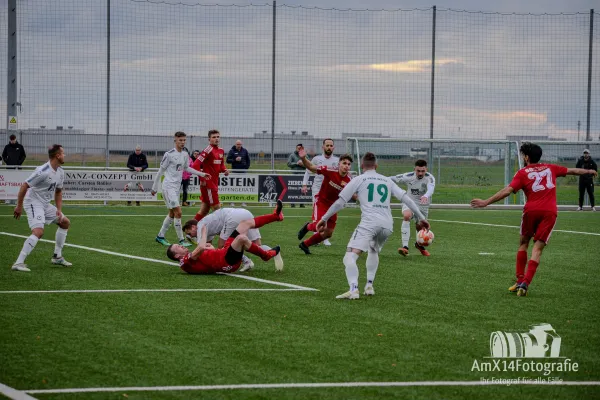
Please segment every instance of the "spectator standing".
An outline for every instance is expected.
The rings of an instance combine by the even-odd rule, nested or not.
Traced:
[[[19,143],[17,141],[16,135],[11,134],[9,138],[9,142],[4,148],[1,158],[7,166],[7,168],[12,169],[18,168],[23,163],[26,158],[26,154],[23,146]],[[8,204],[15,203],[10,200],[6,200],[5,203]]]
[[[9,142],[4,148],[2,155],[2,159],[7,166],[18,166],[22,165],[26,158],[26,154],[23,146],[19,143],[17,141],[16,135],[12,134],[9,138]]]
[[[148,164],[146,155],[142,151],[141,145],[137,145],[134,152],[130,154],[128,159],[127,166],[130,171],[138,172],[142,172],[148,168]],[[127,191],[131,186],[135,185],[139,190],[143,191],[144,189],[140,182],[131,182],[127,184],[126,189]],[[140,207],[140,202],[136,200],[136,205]],[[131,204],[131,200],[126,203],[130,206]]]
[[[306,169],[299,155],[299,151],[303,149],[303,144],[297,144],[295,151],[290,154],[288,158],[287,164],[294,174],[304,174]],[[295,203],[291,203],[291,207],[295,207]],[[307,155],[306,159],[310,161],[310,159]],[[300,207],[304,207],[304,204],[300,204]]]
[[[246,148],[244,148],[241,140],[237,140],[235,144],[229,151],[227,157],[226,162],[232,165],[232,172],[237,173],[246,173],[246,171],[250,165],[250,159],[249,154]],[[242,207],[246,207],[246,203],[242,203]],[[231,206],[234,206],[234,203],[231,203]]]
[[[250,159],[248,151],[244,148],[241,140],[237,140],[234,146],[229,150],[226,162],[232,165],[232,172],[241,173],[245,173],[250,165]]]
[[[583,203],[586,190],[587,191],[589,198],[592,211],[596,211],[595,205],[594,188],[594,176],[589,174],[587,175],[580,175],[579,180],[579,203],[578,211],[583,211]],[[591,158],[589,149],[584,149],[582,158],[581,156],[577,162],[576,168],[579,168],[597,171],[598,170],[596,162]]]

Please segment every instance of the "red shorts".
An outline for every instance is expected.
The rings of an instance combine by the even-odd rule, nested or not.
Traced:
[[[532,210],[524,213],[522,217],[521,228],[520,232],[522,236],[533,237],[535,241],[539,240],[547,243],[549,240],[556,222],[557,214],[550,211],[538,211]]]
[[[317,222],[321,220],[331,206],[330,204],[322,202],[317,198],[313,206],[313,221]],[[337,218],[337,214],[335,214],[329,218],[327,222],[327,228],[335,229]]]
[[[214,187],[213,185],[208,185],[204,186],[200,186],[201,200],[202,202],[207,204],[211,206],[218,205],[220,204],[218,192],[218,187]]]

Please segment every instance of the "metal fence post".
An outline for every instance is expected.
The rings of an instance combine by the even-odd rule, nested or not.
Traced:
[[[593,49],[593,27],[594,13],[594,9],[590,9],[590,21],[589,44],[589,50],[588,73],[588,80],[587,103],[587,118],[586,137],[586,141],[591,141],[590,129],[591,107],[591,99],[592,77],[592,71]]]

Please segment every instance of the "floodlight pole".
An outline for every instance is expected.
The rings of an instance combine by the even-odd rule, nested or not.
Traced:
[[[435,68],[435,52],[436,16],[436,7],[434,4],[433,8],[432,37],[432,52],[431,71],[431,75],[430,114],[430,139],[433,139],[434,135],[434,108]],[[433,154],[433,142],[430,142],[429,151],[429,165],[432,166],[434,161]]]
[[[588,85],[587,108],[587,120],[586,137],[586,141],[591,141],[590,131],[591,107],[591,100],[592,78],[593,42],[593,27],[594,13],[594,9],[590,9],[590,21],[589,44],[589,50],[588,73]]]
[[[10,125],[9,120],[9,116],[17,116],[17,34],[17,0],[8,0],[8,28],[7,59],[7,103],[6,128],[8,129]]]
[[[273,3],[273,29],[272,56],[272,98],[271,121],[271,170],[274,171],[274,141],[275,119],[275,93],[276,61],[275,63],[276,57],[276,1],[274,0]]]
[[[108,168],[110,165],[109,138],[110,126],[110,35],[110,0],[107,0],[107,72],[106,95],[106,152],[105,156],[106,160],[106,167]]]

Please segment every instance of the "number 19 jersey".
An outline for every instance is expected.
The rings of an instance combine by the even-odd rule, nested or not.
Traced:
[[[522,189],[527,199],[523,213],[534,210],[539,211],[548,211],[557,213],[556,186],[556,178],[566,176],[568,168],[552,164],[531,164],[517,172],[509,185],[514,189],[515,193]]]
[[[361,220],[360,225],[368,227],[382,227],[393,231],[393,222],[390,204],[390,199],[392,195],[401,201],[406,194],[406,192],[395,184],[392,179],[377,173],[375,170],[369,170],[361,175],[352,179],[340,193],[338,197],[348,202],[356,192],[360,203],[361,213]]]

